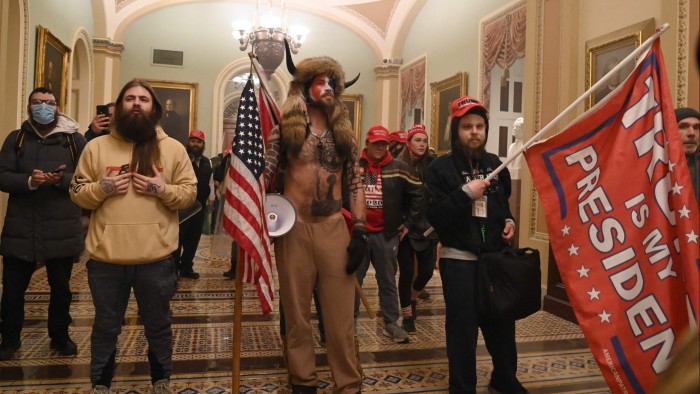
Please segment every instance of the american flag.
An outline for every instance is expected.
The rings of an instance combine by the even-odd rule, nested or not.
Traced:
[[[249,79],[242,93],[238,110],[238,119],[233,143],[230,165],[225,181],[225,198],[223,226],[238,244],[242,257],[242,278],[244,282],[256,284],[264,315],[271,312],[274,295],[274,287],[271,268],[270,243],[264,214],[265,194],[265,184],[264,175],[265,163],[264,144],[260,124],[260,116],[252,80]]]

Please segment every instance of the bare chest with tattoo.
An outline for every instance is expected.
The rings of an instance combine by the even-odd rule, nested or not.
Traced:
[[[288,158],[288,165],[285,177],[285,195],[293,201],[301,220],[312,222],[340,212],[341,206],[341,199],[342,159],[338,154],[335,148],[335,143],[331,131],[319,134],[310,133],[307,138],[298,156]]]

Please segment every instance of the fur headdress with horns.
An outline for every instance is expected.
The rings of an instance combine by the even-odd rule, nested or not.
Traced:
[[[346,106],[339,99],[344,90],[357,80],[356,78],[346,84],[344,72],[338,62],[331,58],[324,56],[305,59],[295,66],[291,60],[289,51],[287,51],[287,64],[289,71],[293,76],[287,98],[282,106],[281,127],[286,149],[294,154],[299,152],[308,135],[307,92],[311,82],[317,75],[327,75],[333,80],[335,92],[335,103],[328,113],[329,119],[329,124],[339,154],[346,158],[350,155],[354,140],[354,134]]]

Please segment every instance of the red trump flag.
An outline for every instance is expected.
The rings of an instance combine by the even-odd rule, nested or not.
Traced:
[[[659,40],[655,40],[651,49],[619,89],[559,134],[532,146],[524,153],[546,215],[550,241],[568,296],[594,356],[610,388],[616,393],[642,393],[651,391],[660,373],[667,369],[677,341],[698,318],[700,250],[698,244],[700,220],[675,116]]]

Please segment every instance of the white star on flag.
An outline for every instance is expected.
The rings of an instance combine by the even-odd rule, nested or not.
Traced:
[[[673,173],[674,167],[678,164],[674,162],[669,162],[669,171]]]
[[[568,248],[569,254],[570,256],[574,255],[578,255],[578,251],[579,247],[578,247],[573,244],[572,243],[569,249]]]
[[[685,204],[682,209],[678,210],[679,214],[679,218],[683,218],[684,217],[689,219],[690,217],[690,211]]]
[[[690,230],[692,231],[688,234],[684,234],[688,237],[688,243],[698,243],[698,235],[694,233],[694,230]]]
[[[588,272],[591,270],[586,268],[582,265],[580,269],[576,271],[579,273],[579,278],[585,277],[589,277]]]
[[[600,322],[601,324],[604,322],[611,323],[610,320],[610,316],[611,318],[612,314],[607,313],[604,309],[601,314],[598,314],[601,320]]]
[[[569,235],[569,233],[570,227],[567,225],[565,225],[561,230],[563,236],[568,235]]]
[[[592,290],[586,293],[589,294],[591,302],[593,299],[597,299],[600,300],[599,296],[600,292],[600,291],[595,289],[595,287],[594,287],[591,289]]]
[[[677,194],[679,195],[681,194],[681,190],[685,187],[680,185],[676,182],[674,186],[671,188],[673,192],[673,194]]]

